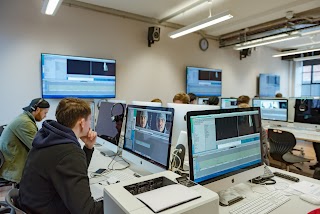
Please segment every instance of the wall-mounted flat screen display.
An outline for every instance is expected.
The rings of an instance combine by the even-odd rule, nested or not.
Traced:
[[[89,98],[115,98],[116,94],[116,61],[111,59],[103,59],[83,57],[52,54],[42,54],[41,55],[41,66],[42,88],[42,98],[62,98],[66,97]]]
[[[218,69],[202,68],[192,67],[188,67],[186,68],[187,78],[187,93],[193,93],[197,96],[201,97],[216,96],[221,96],[222,90],[222,70]]]
[[[259,96],[262,97],[275,97],[276,93],[280,92],[280,77],[279,75],[271,74],[260,74],[259,79]]]

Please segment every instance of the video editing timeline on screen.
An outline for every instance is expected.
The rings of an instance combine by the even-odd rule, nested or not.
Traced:
[[[249,111],[245,112],[237,112],[226,114],[213,114],[194,116],[190,117],[192,130],[192,138],[193,174],[195,182],[202,182],[232,172],[236,172],[236,171],[246,167],[261,163],[260,123],[258,111]]]

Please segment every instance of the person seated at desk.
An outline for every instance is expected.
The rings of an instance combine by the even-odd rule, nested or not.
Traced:
[[[245,108],[249,106],[250,107],[249,103],[250,101],[250,97],[246,95],[242,95],[238,97],[237,100],[237,104],[239,108]]]
[[[60,101],[56,110],[56,117],[57,121],[45,121],[36,136],[32,144],[33,146],[28,156],[21,181],[18,202],[18,206],[27,213],[44,213],[48,214],[65,213],[81,213],[86,214],[103,213],[103,201],[95,202],[91,196],[89,185],[88,169],[94,149],[93,147],[96,141],[97,133],[90,129],[91,119],[91,110],[89,104],[82,100],[74,98],[65,98]],[[79,137],[85,144],[82,150],[78,141]]]
[[[190,98],[186,93],[182,92],[177,94],[176,94],[173,99],[173,103],[180,104],[190,104]]]
[[[263,152],[262,156],[263,156],[264,163],[269,166],[270,164],[270,162],[268,156],[268,136],[266,130],[265,131],[262,127],[261,130],[261,134],[262,138],[261,141],[262,139]],[[238,104],[239,108],[247,108],[252,107],[247,103],[241,103],[239,106]],[[247,101],[247,98],[246,99]],[[250,101],[250,98],[249,99]]]
[[[218,105],[219,103],[219,98],[216,96],[211,96],[213,97],[209,97],[208,101],[208,105]]]
[[[282,98],[283,97],[282,93],[278,93],[274,96],[277,98]]]
[[[46,116],[49,110],[50,105],[47,101],[41,98],[37,98],[32,100],[28,106],[23,108],[24,112],[14,119],[4,130],[0,138],[0,149],[4,157],[4,162],[0,170],[0,177],[8,181],[18,183],[20,182],[23,170],[27,157],[28,153],[32,146],[32,142],[35,135],[38,130],[36,123],[42,121]]]
[[[190,99],[190,104],[197,104],[197,96],[193,93],[188,93],[188,95]]]
[[[152,102],[158,102],[162,104],[162,100],[158,98],[155,98],[150,101]]]

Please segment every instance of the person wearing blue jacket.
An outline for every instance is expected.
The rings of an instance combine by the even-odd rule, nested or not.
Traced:
[[[20,188],[18,202],[18,206],[27,213],[44,213],[49,214],[57,213],[61,214],[68,213],[79,213],[88,214],[103,213],[103,205],[102,201],[96,203],[92,198],[89,186],[89,180],[87,171],[93,152],[97,134],[90,129],[91,119],[91,109],[87,102],[74,98],[65,98],[60,101],[56,110],[56,117],[57,121],[45,121],[37,134],[32,144],[32,148],[28,156],[20,184]],[[79,137],[85,144],[82,150],[78,141]]]

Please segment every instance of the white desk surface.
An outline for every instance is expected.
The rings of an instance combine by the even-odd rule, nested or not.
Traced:
[[[230,210],[253,199],[258,197],[264,193],[269,191],[280,190],[284,191],[288,189],[287,186],[296,182],[281,178],[275,176],[274,179],[278,182],[274,185],[258,185],[249,183],[244,183],[237,185],[233,187],[237,192],[246,197],[245,199],[230,206],[224,207],[220,206],[220,214],[229,214],[229,210]],[[298,195],[287,194],[291,200],[287,202],[270,213],[273,214],[281,214],[285,213],[296,214],[305,214],[320,207],[318,205],[314,205],[300,199]],[[307,177],[270,167],[273,172],[277,171],[297,177],[302,181],[306,181],[314,183],[320,184],[320,180],[317,180]]]
[[[269,128],[281,130],[290,132],[294,135],[296,139],[301,140],[303,140],[311,142],[315,142],[320,143],[320,132],[318,131],[309,129],[293,127],[283,126],[274,126],[266,125],[265,124],[264,129],[269,129]]]
[[[226,207],[219,206],[219,210],[220,214],[227,214],[232,209],[250,200],[255,198],[268,191],[279,190],[286,190],[290,184],[294,183],[294,182],[284,179],[278,177],[274,177],[278,184],[272,185],[257,185],[249,183],[244,183],[237,185],[232,188],[236,189],[241,195],[247,197],[241,201],[230,206]],[[290,195],[290,201],[284,204],[273,211],[272,214],[288,213],[293,214],[298,214],[307,213],[319,207],[320,206],[313,205],[300,199],[298,195]],[[100,168],[106,168],[112,159],[111,157],[107,157],[102,155],[99,150],[104,148],[97,147],[94,152],[90,165],[88,169],[88,174],[95,171]],[[270,167],[271,171],[277,171],[291,175],[297,177],[302,181],[306,181],[315,183],[320,184],[320,180],[316,180],[308,177]],[[90,178],[90,184],[98,183],[102,180],[104,180],[107,178],[103,176],[99,178]],[[129,169],[133,167],[132,166],[122,171],[132,175],[135,172]],[[120,162],[114,165],[114,168],[118,167],[120,168],[126,165]],[[210,213],[210,211],[207,212]]]

